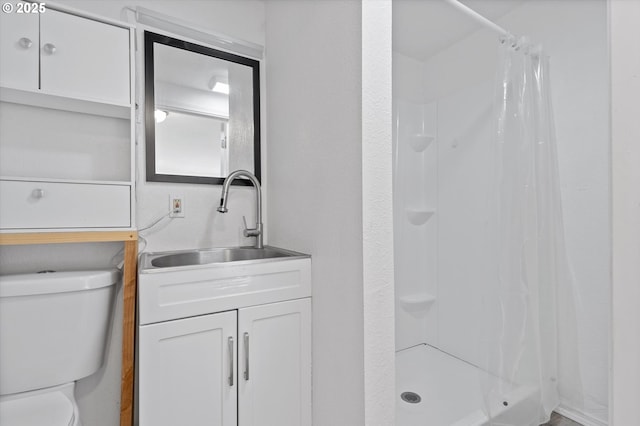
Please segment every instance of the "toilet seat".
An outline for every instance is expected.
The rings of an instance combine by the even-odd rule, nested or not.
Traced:
[[[77,426],[77,410],[75,402],[71,400],[65,391],[70,387],[73,392],[73,384],[69,384],[49,389],[22,393],[4,397],[0,399],[0,425],[17,426]]]

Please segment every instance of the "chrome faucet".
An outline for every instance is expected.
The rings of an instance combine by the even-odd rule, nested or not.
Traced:
[[[255,187],[256,193],[256,228],[248,228],[245,217],[243,215],[244,227],[244,237],[256,237],[255,248],[262,249],[263,247],[263,230],[262,217],[261,194],[261,188],[258,180],[251,172],[244,170],[236,170],[228,175],[223,184],[220,202],[220,206],[217,208],[217,212],[224,213],[228,212],[227,205],[228,194],[230,185],[237,177],[245,177],[249,179]]]

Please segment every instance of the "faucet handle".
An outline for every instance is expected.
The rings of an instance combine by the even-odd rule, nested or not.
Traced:
[[[247,225],[246,218],[243,214],[244,229],[243,233],[245,237],[251,237],[258,236],[262,234],[262,225],[260,224],[256,224],[256,228],[249,228]]]

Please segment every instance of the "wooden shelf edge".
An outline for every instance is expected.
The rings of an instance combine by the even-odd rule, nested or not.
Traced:
[[[0,245],[17,245],[40,244],[75,243],[102,242],[137,241],[138,237],[137,231],[83,231],[81,232],[57,232],[35,233],[4,233],[0,234]]]
[[[132,426],[134,418],[133,414],[134,398],[135,366],[135,349],[137,290],[137,255],[138,251],[137,240],[124,242],[124,247],[125,251],[124,256],[125,265],[123,273],[123,308],[122,341],[121,382],[120,421],[120,426]]]

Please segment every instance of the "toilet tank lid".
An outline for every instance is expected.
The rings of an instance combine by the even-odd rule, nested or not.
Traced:
[[[112,285],[118,281],[120,274],[118,270],[71,271],[23,274],[8,275],[0,276],[0,298],[58,293],[78,291],[95,289]]]

